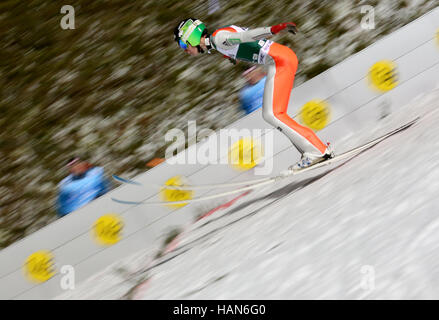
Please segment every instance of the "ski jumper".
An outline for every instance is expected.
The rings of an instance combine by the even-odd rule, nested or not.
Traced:
[[[298,65],[298,60],[294,51],[287,47],[266,39],[267,37],[272,36],[270,27],[257,28],[251,30],[232,25],[217,30],[211,35],[209,41],[211,46],[225,56],[232,60],[242,60],[254,63],[267,65],[267,76],[265,84],[262,110],[263,118],[269,123],[285,134],[296,148],[303,154],[314,156],[322,156],[325,152],[327,147],[310,128],[301,125],[292,119],[287,113],[290,95],[293,87],[294,80]]]

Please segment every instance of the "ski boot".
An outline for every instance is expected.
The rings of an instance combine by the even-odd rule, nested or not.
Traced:
[[[303,153],[301,159],[295,164],[289,167],[289,171],[291,171],[295,172],[313,165],[326,160],[333,158],[335,155],[334,151],[332,147],[328,142],[327,144],[327,148],[324,154],[320,156],[312,155],[314,154]]]

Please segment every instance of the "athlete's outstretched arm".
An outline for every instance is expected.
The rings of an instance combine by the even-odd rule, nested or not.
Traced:
[[[291,22],[286,22],[288,23],[284,23],[269,27],[262,27],[244,31],[242,32],[230,32],[225,30],[219,32],[215,37],[216,43],[220,46],[231,46],[247,42],[252,42],[271,37],[272,35],[276,34],[282,30],[286,29],[293,34],[297,34],[297,28],[295,24]]]

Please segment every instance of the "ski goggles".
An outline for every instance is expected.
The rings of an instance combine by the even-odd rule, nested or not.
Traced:
[[[178,42],[179,47],[183,49],[184,50],[186,50],[188,46],[180,39]]]

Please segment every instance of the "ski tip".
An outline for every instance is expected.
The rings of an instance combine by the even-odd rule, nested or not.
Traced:
[[[143,203],[141,202],[131,201],[127,201],[114,198],[111,198],[111,200],[117,203],[129,205],[138,205]]]
[[[130,184],[137,185],[141,186],[142,184],[135,181],[123,178],[113,174],[112,176],[114,180],[118,181],[119,182]]]

